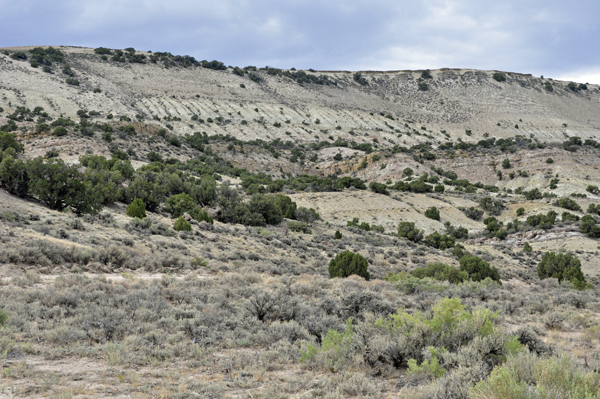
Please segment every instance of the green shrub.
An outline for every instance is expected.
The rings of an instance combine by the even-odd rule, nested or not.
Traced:
[[[183,193],[174,195],[168,198],[162,210],[165,212],[170,213],[172,217],[176,218],[182,215],[186,212],[188,213],[192,213],[196,207],[196,203],[192,197],[186,193]]]
[[[447,281],[453,284],[457,284],[462,282],[468,279],[468,275],[465,271],[461,271],[449,265],[444,264],[439,262],[435,262],[430,264],[423,268],[419,268],[415,269],[412,273],[414,277],[421,278],[426,278],[424,277],[432,278],[439,281]]]
[[[68,85],[79,86],[80,84],[80,83],[77,79],[73,78],[67,78],[65,81],[65,83],[70,84]]]
[[[600,375],[593,370],[585,369],[567,356],[555,357],[539,357],[526,351],[520,351],[508,358],[507,362],[494,368],[488,378],[479,382],[470,389],[470,399],[514,399],[537,398],[570,398],[574,399],[597,398],[600,394]]]
[[[557,213],[553,211],[549,211],[546,215],[540,214],[536,215],[532,215],[527,218],[527,222],[530,226],[537,227],[544,229],[550,229],[554,226],[556,219]]]
[[[427,217],[431,219],[439,221],[440,220],[440,216],[439,211],[435,206],[427,209],[424,214]]]
[[[586,189],[586,191],[587,191],[593,194],[597,194],[600,193],[600,188],[599,190],[598,186],[592,185],[588,185]]]
[[[507,158],[505,159],[504,159],[502,163],[502,167],[505,169],[507,169],[511,168],[511,164],[508,158]]]
[[[552,158],[547,158],[546,161],[547,164],[551,164],[555,162],[554,161]]]
[[[521,207],[516,210],[516,214],[517,216],[521,216],[524,215],[525,211],[526,210],[522,207]]]
[[[10,148],[14,149],[16,153],[22,153],[24,149],[23,145],[18,142],[15,135],[7,132],[0,131],[0,155],[4,151]]]
[[[284,216],[281,209],[277,204],[276,197],[272,195],[254,194],[251,198],[248,204],[248,208],[251,213],[261,214],[267,224],[275,225],[281,223]]]
[[[284,217],[290,219],[295,219],[297,210],[297,204],[288,196],[281,194],[275,194],[275,203],[280,209]]]
[[[596,221],[592,215],[586,215],[581,218],[580,229],[581,232],[586,234],[591,237],[596,238],[600,237],[600,227],[596,225]]]
[[[127,206],[126,211],[127,216],[134,218],[138,218],[142,219],[146,217],[145,206],[144,202],[140,199],[139,198],[135,198],[132,203]]]
[[[337,229],[334,235],[334,239],[341,239],[343,238],[342,233],[338,230]]]
[[[57,136],[57,137],[64,136],[68,134],[68,132],[66,128],[61,126],[62,127],[57,127],[52,133],[52,135]]]
[[[524,252],[528,253],[533,251],[533,249],[529,243],[527,242],[526,242],[523,247],[523,252]]]
[[[489,277],[492,281],[500,282],[500,278],[498,270],[494,267],[490,267],[489,263],[485,261],[479,257],[472,255],[468,254],[461,257],[460,262],[460,270],[466,272],[471,280],[476,281],[481,281]]]
[[[553,203],[553,205],[570,210],[575,211],[580,211],[582,210],[580,206],[573,200],[567,197],[565,198],[561,198]]]
[[[364,257],[359,254],[348,251],[344,251],[331,260],[328,267],[330,278],[340,277],[344,278],[349,276],[355,274],[369,280],[370,276],[368,270],[368,263]]]
[[[500,215],[503,209],[505,208],[503,203],[499,200],[495,200],[489,197],[485,197],[481,199],[479,204],[482,209],[490,214],[495,216]]]
[[[423,231],[415,228],[415,222],[400,222],[398,226],[398,236],[402,238],[406,238],[411,241],[416,242],[420,242],[423,237]]]
[[[184,219],[183,217],[179,217],[175,222],[173,228],[176,231],[191,231],[192,229],[191,224]]]
[[[435,184],[434,191],[437,193],[444,193],[445,189],[445,186],[442,184],[437,184],[436,186]]]
[[[548,278],[550,277],[558,279],[559,282],[566,280],[570,281],[576,288],[581,289],[585,288],[585,278],[581,270],[581,264],[578,258],[570,254],[566,254],[551,252],[546,252],[543,257],[542,261],[538,264],[537,268],[538,276],[542,279]]]
[[[502,82],[506,81],[506,77],[503,73],[499,72],[495,72],[492,76],[494,80],[499,81],[497,82]]]
[[[27,168],[27,164],[20,159],[16,159],[12,155],[8,155],[9,152],[15,153],[12,151],[5,151],[4,157],[0,163],[0,185],[12,194],[22,197],[25,197],[29,191],[29,178]]]
[[[539,189],[535,188],[534,189],[527,191],[522,192],[522,193],[528,201],[529,200],[543,199],[543,194],[541,193]]]
[[[428,246],[438,249],[443,250],[454,247],[455,243],[455,237],[447,235],[442,235],[436,232],[424,237],[423,243]]]
[[[383,183],[371,182],[369,185],[370,190],[376,193],[384,194],[385,195],[389,195],[389,191],[387,190],[387,186],[384,184]]]
[[[484,213],[484,211],[474,207],[471,207],[467,208],[459,208],[465,215],[471,219],[478,221],[481,220],[482,217]]]
[[[579,221],[580,219],[580,217],[576,215],[574,215],[568,212],[563,212],[562,215],[562,219],[560,219],[564,222],[571,221]]]

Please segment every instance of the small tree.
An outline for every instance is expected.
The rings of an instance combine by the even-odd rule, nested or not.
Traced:
[[[516,214],[517,216],[521,216],[524,215],[525,211],[526,210],[522,207],[521,207],[516,210]]]
[[[560,281],[567,280],[574,284],[579,289],[583,289],[586,284],[585,278],[581,270],[581,264],[578,258],[570,254],[564,254],[552,252],[546,252],[543,257],[542,261],[538,265],[537,269],[538,275],[541,279],[549,278],[550,277],[558,279]]]
[[[338,230],[337,229],[334,235],[334,239],[342,239],[342,233]]]
[[[178,217],[182,215],[186,212],[189,213],[193,212],[196,206],[195,202],[192,197],[185,193],[174,195],[168,198],[162,211],[169,213],[174,217]]]
[[[146,217],[145,206],[144,202],[140,199],[139,198],[135,198],[133,202],[127,206],[126,211],[127,216],[134,218],[138,218],[142,219]]]
[[[506,81],[506,77],[503,73],[499,72],[495,72],[492,76],[494,80],[499,81],[497,82],[502,82]]]
[[[422,240],[423,236],[423,231],[415,228],[415,222],[400,222],[398,226],[398,236],[402,238],[406,238],[411,241],[418,242]]]
[[[376,193],[384,194],[385,195],[389,195],[389,191],[387,190],[387,186],[384,184],[383,183],[371,182],[369,185],[370,190]]]
[[[369,280],[370,276],[368,270],[368,263],[364,257],[359,254],[348,251],[344,251],[331,260],[328,268],[330,276],[330,278],[340,277],[344,278],[349,276],[355,274]]]
[[[507,169],[511,168],[511,164],[509,159],[507,158],[505,159],[504,159],[502,163],[502,167],[505,169]]]
[[[52,132],[53,135],[58,137],[62,136],[67,135],[68,132],[66,128],[62,126],[58,127]]]
[[[500,282],[500,278],[498,270],[494,267],[490,267],[489,263],[485,261],[479,257],[468,254],[462,257],[459,262],[460,264],[460,270],[467,272],[470,279],[474,281],[482,281],[488,277],[495,281]]]
[[[533,251],[533,249],[531,245],[527,242],[524,244],[523,251],[524,252],[528,253]]]
[[[439,211],[435,206],[427,209],[424,214],[425,214],[425,216],[431,219],[439,221],[440,220],[440,216]]]
[[[553,203],[553,205],[574,211],[580,211],[582,210],[579,204],[573,200],[569,198],[561,198]]]
[[[184,219],[183,217],[179,217],[175,222],[173,228],[176,231],[191,231],[192,229],[191,224]]]

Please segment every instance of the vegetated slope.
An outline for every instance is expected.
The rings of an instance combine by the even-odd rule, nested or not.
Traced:
[[[599,88],[508,73],[460,70],[349,73],[240,68],[161,53],[61,47],[59,51],[29,47],[0,50],[0,332],[0,363],[3,369],[2,392],[26,396],[131,395],[174,397],[353,397],[486,397],[504,383],[530,391],[552,384],[567,398],[579,386],[598,393],[598,333],[600,324],[597,256],[600,233],[600,145],[596,140]],[[368,275],[330,279],[329,262],[346,250]],[[531,381],[531,368],[543,376],[561,368],[571,374]],[[555,358],[566,350],[571,358]]]
[[[422,71],[376,72],[362,72],[363,86],[348,72],[306,72],[315,76],[326,75],[333,84],[300,83],[280,75],[271,75],[267,69],[252,72],[261,82],[254,82],[249,77],[236,75],[232,69],[214,70],[197,66],[182,67],[176,65],[166,68],[161,62],[151,63],[147,57],[144,63],[105,61],[91,49],[61,47],[79,85],[75,86],[64,83],[67,77],[59,67],[51,73],[32,67],[29,62],[11,59],[8,55],[0,55],[1,106],[7,110],[19,106],[41,106],[53,116],[62,115],[74,117],[78,109],[96,110],[104,116],[110,113],[134,118],[139,114],[147,123],[161,124],[151,118],[176,117],[182,120],[169,122],[179,135],[202,129],[209,134],[230,134],[241,139],[270,139],[284,136],[284,131],[290,131],[293,137],[303,141],[314,141],[322,129],[345,139],[356,139],[349,132],[362,136],[394,139],[397,129],[404,134],[409,129],[404,124],[420,129],[424,125],[436,140],[446,139],[439,131],[445,130],[453,139],[460,138],[469,141],[480,139],[485,132],[495,137],[508,137],[517,134],[532,135],[542,141],[562,141],[565,134],[588,138],[596,134],[600,125],[598,113],[600,94],[596,85],[587,85],[585,90],[567,88],[567,83],[513,73],[502,73],[506,80],[500,82],[493,79],[493,72],[472,70],[437,70],[430,73],[431,78],[421,78]],[[191,119],[194,115],[217,122],[200,126]],[[413,138],[404,138],[410,143],[420,141]],[[273,123],[282,123],[282,128],[274,128]],[[380,118],[389,114],[394,120]],[[546,83],[552,86],[551,92],[546,89]],[[20,49],[9,49],[9,55]],[[468,129],[473,133],[470,137],[465,134]],[[137,51],[138,55],[151,56]]]

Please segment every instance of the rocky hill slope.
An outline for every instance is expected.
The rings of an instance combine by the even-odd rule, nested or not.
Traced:
[[[539,392],[550,382],[561,398],[585,380],[587,392],[600,393],[596,370],[600,367],[600,188],[600,88],[596,85],[558,81],[510,72],[451,69],[425,71],[355,72],[236,67],[161,52],[61,47],[0,48],[0,366],[0,395],[38,397],[275,397],[326,397],[489,398],[496,380],[488,376],[506,366]],[[356,267],[348,278],[331,278],[330,264],[347,250],[357,255]],[[550,278],[544,268],[550,256],[569,271]],[[533,367],[552,381],[530,380]],[[132,212],[134,199],[142,200],[145,214]],[[569,370],[557,377],[551,370]]]

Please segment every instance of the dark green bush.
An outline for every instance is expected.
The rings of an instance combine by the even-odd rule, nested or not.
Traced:
[[[517,216],[521,216],[524,215],[525,211],[526,210],[522,207],[521,207],[516,210],[516,214]]]
[[[490,267],[489,263],[485,261],[479,257],[468,254],[460,258],[460,270],[466,272],[470,280],[477,281],[481,281],[489,277],[490,278],[495,281],[500,282],[500,278],[498,270],[494,267]]]
[[[368,270],[368,263],[364,257],[359,254],[348,251],[344,251],[331,260],[328,268],[329,272],[330,278],[340,277],[344,278],[355,274],[369,280],[370,276]]]
[[[170,213],[172,217],[176,218],[180,216],[184,213],[191,213],[196,209],[196,204],[194,200],[191,196],[186,193],[180,193],[182,194],[171,195],[167,200],[162,210],[165,212]]]
[[[191,224],[184,219],[183,217],[179,217],[175,222],[173,228],[176,231],[191,231],[192,229]]]
[[[484,211],[474,207],[471,207],[467,208],[459,208],[465,215],[471,219],[478,221],[481,220],[482,217],[484,213]]]
[[[581,289],[585,288],[586,282],[585,278],[581,270],[581,264],[578,258],[570,254],[566,254],[551,252],[546,252],[543,257],[542,261],[538,264],[537,268],[538,276],[542,279],[551,277],[559,280],[559,282],[566,280],[570,281],[576,288]]]
[[[506,77],[503,73],[499,72],[495,72],[492,76],[494,80],[499,81],[497,82],[502,82],[506,81]]]
[[[52,133],[53,135],[58,137],[67,135],[68,133],[67,129],[64,127],[60,126],[55,129],[54,130]]]
[[[593,194],[597,194],[600,193],[600,188],[599,190],[598,186],[592,185],[588,185],[586,189],[586,191],[587,191]]]
[[[356,72],[353,76],[353,80],[358,83],[362,86],[364,86],[368,85],[368,83],[366,79],[364,78],[360,72]]]
[[[573,200],[567,197],[565,198],[561,198],[553,203],[553,205],[570,210],[575,211],[580,211],[582,210],[580,206]]]
[[[20,159],[16,159],[11,155],[7,154],[11,151],[6,151],[4,157],[0,163],[0,185],[9,192],[20,197],[25,197],[29,191],[29,178],[26,164]]]
[[[573,221],[579,221],[580,219],[580,217],[576,215],[574,215],[568,212],[563,212],[562,215],[562,219],[560,219],[564,222]],[[591,203],[590,205],[592,205]]]
[[[387,190],[387,186],[384,184],[383,183],[371,182],[369,185],[370,190],[376,193],[384,194],[385,195],[389,195],[389,191]]]
[[[275,203],[280,209],[284,218],[295,219],[297,210],[297,204],[293,201],[292,201],[290,197],[282,194],[275,194]]]
[[[592,215],[586,215],[581,218],[580,229],[581,232],[586,234],[591,237],[596,238],[600,238],[600,227],[596,225],[596,221]]]
[[[341,239],[343,238],[342,233],[338,230],[337,229],[334,235],[334,239]]]
[[[544,229],[550,229],[554,226],[557,214],[557,213],[553,211],[549,211],[546,215],[540,214],[536,215],[532,215],[527,218],[527,223],[534,227],[538,227]]]
[[[261,214],[267,224],[275,225],[281,223],[284,216],[281,209],[277,204],[276,197],[272,195],[254,194],[251,198],[248,204],[248,208],[251,213]]]
[[[481,199],[479,204],[482,209],[486,211],[490,214],[495,216],[500,215],[502,211],[505,207],[501,200],[495,200],[489,197],[485,197]]]
[[[18,142],[15,135],[7,132],[0,131],[0,153],[9,148],[14,149],[16,153],[22,153],[24,149],[23,145]]]
[[[398,226],[398,236],[402,238],[406,238],[411,241],[416,242],[420,242],[423,237],[423,231],[415,228],[415,222],[400,222]]]
[[[65,81],[65,83],[70,84],[68,85],[79,86],[80,84],[80,83],[77,79],[73,78],[67,78]]]
[[[440,220],[440,216],[439,211],[435,206],[427,209],[424,214],[427,217],[431,219],[439,221]]]
[[[455,237],[447,235],[442,235],[436,232],[424,237],[423,243],[428,246],[438,249],[443,250],[454,247],[455,243]]]
[[[146,217],[145,206],[144,202],[140,199],[139,198],[135,198],[132,203],[127,206],[126,211],[127,216],[134,218],[138,218],[142,219]]]

